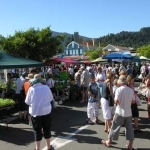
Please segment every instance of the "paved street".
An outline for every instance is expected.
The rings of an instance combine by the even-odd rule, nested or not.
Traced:
[[[120,150],[125,149],[126,142],[124,134],[124,128],[121,129],[119,141],[113,143],[111,148],[104,147],[101,143],[101,139],[105,139],[107,138],[107,134],[103,131],[105,126],[101,125],[88,125],[85,123],[86,117],[86,102],[85,104],[81,104],[80,105],[78,101],[69,101],[64,103],[64,105],[59,106],[53,113],[52,136],[52,145],[53,145],[55,149],[62,150],[76,150],[76,149],[80,150],[84,149],[89,150],[93,149],[96,150],[102,149],[101,150],[113,149],[111,150]],[[6,127],[2,126],[0,126],[0,150],[21,150],[19,149],[27,150],[34,149],[34,139],[32,131],[32,128],[26,123],[28,122],[20,123],[19,121],[15,120],[9,123],[9,129],[10,130],[6,131]],[[144,131],[141,133],[136,133],[135,136],[134,148],[138,150],[150,150],[150,130],[149,121],[147,118],[146,104],[143,100],[143,105],[139,108],[140,110],[140,128]],[[41,144],[41,149],[43,150],[47,150],[44,148],[45,144],[44,139]],[[102,115],[100,115],[100,119],[102,119]]]

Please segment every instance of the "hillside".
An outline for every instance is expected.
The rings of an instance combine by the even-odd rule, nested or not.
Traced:
[[[141,46],[150,44],[150,27],[144,27],[139,30],[140,31],[135,32],[125,31],[121,31],[120,33],[114,34],[112,33],[105,36],[104,36],[97,38],[93,38],[95,39],[95,43],[98,47],[100,41],[100,45],[103,47],[109,44],[122,46],[129,47],[137,48]],[[63,43],[64,47],[65,46],[72,41],[72,34],[64,32],[65,33],[57,32],[53,31],[52,37],[53,36],[57,36],[62,34],[66,35],[66,37]],[[89,42],[87,43],[92,44],[92,38],[83,36],[80,35],[79,43],[80,42]]]
[[[109,44],[123,46],[137,48],[144,45],[150,44],[150,27],[143,27],[145,28],[141,28],[140,31],[137,32],[133,32],[123,31],[119,33],[115,34],[112,33],[105,36],[103,36],[99,38],[98,37],[96,44],[97,42],[97,45],[100,40],[101,46],[105,46]]]

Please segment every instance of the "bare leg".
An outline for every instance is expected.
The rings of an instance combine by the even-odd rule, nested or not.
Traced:
[[[19,118],[22,119],[22,113],[23,112],[19,111]]]
[[[86,89],[85,94],[85,101],[87,101],[88,97],[88,93]]]
[[[129,141],[129,144],[125,146],[130,150],[132,150],[133,146],[133,141]]]
[[[24,111],[24,119],[26,119],[27,113],[28,112]]]
[[[111,119],[107,120],[106,121],[107,127],[108,131],[108,133],[111,127]]]
[[[84,90],[83,92],[82,90],[82,100],[79,102],[84,102],[85,94]]]
[[[35,142],[36,146],[36,150],[40,150],[40,142],[42,141],[37,141]]]
[[[104,131],[107,132],[108,131],[108,127],[106,119],[105,122],[105,126]]]
[[[49,139],[45,139],[46,143],[47,150],[50,150],[51,147],[50,142],[50,137]]]
[[[134,124],[135,128],[138,128],[138,118],[134,118]]]

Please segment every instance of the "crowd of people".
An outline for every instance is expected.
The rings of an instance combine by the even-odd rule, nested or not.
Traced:
[[[141,75],[142,83],[140,87],[144,87],[148,89],[150,85],[150,66],[148,63],[144,63],[141,67],[134,66],[129,65],[125,66],[123,64],[109,65],[104,65],[96,64],[88,66],[82,65],[80,67],[71,65],[68,69],[63,66],[62,68],[56,67],[50,67],[45,70],[48,77],[45,81],[42,77],[44,74],[40,69],[36,70],[34,69],[29,72],[22,72],[20,77],[18,76],[15,82],[15,99],[18,104],[19,116],[19,120],[22,121],[28,119],[29,121],[29,125],[33,126],[36,144],[35,150],[40,150],[40,142],[43,135],[46,140],[47,149],[51,149],[50,140],[51,135],[50,132],[52,113],[51,115],[52,107],[53,95],[54,91],[55,83],[52,77],[55,76],[59,77],[60,71],[66,70],[72,79],[74,79],[76,84],[82,93],[82,97],[80,103],[87,102],[87,124],[104,124],[104,132],[108,133],[108,140],[102,140],[102,144],[108,147],[110,146],[113,140],[118,140],[119,132],[120,129],[123,125],[126,129],[126,139],[130,141],[127,145],[127,149],[131,150],[132,148],[134,137],[134,133],[138,132],[142,132],[138,125],[139,112],[138,108],[142,103],[137,93],[134,88],[134,79]],[[11,79],[12,73],[7,74],[8,79],[6,83],[7,85],[7,93],[11,93],[13,88],[11,88],[12,81]],[[99,119],[99,109],[101,105],[104,122]],[[147,96],[148,104],[150,103],[150,97]],[[94,115],[96,118],[95,123],[92,119]],[[149,117],[150,119],[150,113],[148,113]],[[133,119],[133,125],[131,124]]]

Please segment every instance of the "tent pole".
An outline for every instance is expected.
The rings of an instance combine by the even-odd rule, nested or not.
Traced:
[[[46,67],[42,67],[44,78],[45,79],[46,79],[45,68]]]

